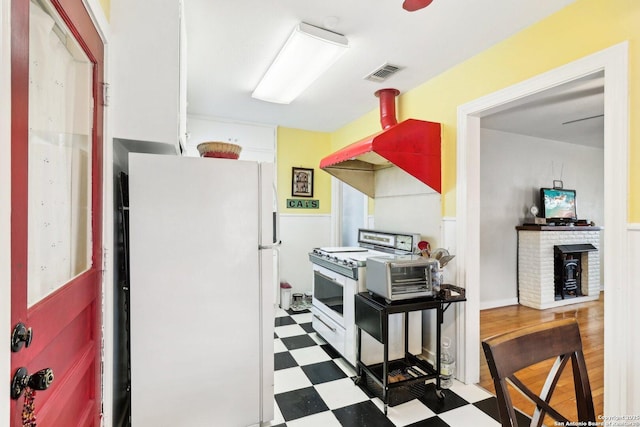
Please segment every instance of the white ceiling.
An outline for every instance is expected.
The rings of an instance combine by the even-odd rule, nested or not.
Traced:
[[[600,148],[604,148],[604,72],[598,72],[510,103],[500,107],[481,118],[481,126],[485,128],[526,135],[546,139],[554,140]]]
[[[188,113],[192,115],[278,125],[309,130],[333,131],[378,107],[378,99],[372,94],[382,87],[393,87],[405,92],[570,4],[575,0],[435,0],[429,7],[416,12],[405,12],[400,0],[184,0],[187,33]],[[332,68],[289,105],[272,104],[251,98],[251,92],[297,23],[304,22],[323,27],[333,21],[331,29],[349,38],[350,48]],[[402,70],[383,83],[375,83],[362,78],[386,62],[401,66]]]

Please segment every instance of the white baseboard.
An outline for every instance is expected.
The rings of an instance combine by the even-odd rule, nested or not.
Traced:
[[[496,300],[490,301],[480,302],[480,310],[483,310],[507,306],[514,305],[518,304],[518,299],[516,298],[509,298],[511,299]]]

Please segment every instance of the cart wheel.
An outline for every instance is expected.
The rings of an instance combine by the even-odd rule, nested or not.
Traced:
[[[355,385],[359,385],[358,386],[362,384],[362,377],[360,376],[355,376],[353,380]]]
[[[436,394],[439,399],[442,400],[444,399],[446,394],[444,389],[436,389]]]

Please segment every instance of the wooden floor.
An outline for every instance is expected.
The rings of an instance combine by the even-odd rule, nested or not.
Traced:
[[[488,337],[520,327],[560,318],[575,317],[579,324],[595,408],[596,416],[603,414],[603,376],[604,368],[603,351],[604,341],[603,337],[604,325],[604,294],[602,291],[598,301],[575,304],[544,310],[538,310],[519,305],[503,307],[480,311],[480,328],[481,340]],[[566,368],[560,380],[551,400],[553,406],[570,420],[577,420],[577,413],[575,407],[575,398],[570,366]],[[540,391],[552,361],[547,361],[521,371],[518,376],[526,384],[531,384],[534,391]],[[495,391],[482,349],[481,348],[480,386],[495,394]],[[515,407],[530,415],[534,408],[533,404],[512,388],[511,396]],[[552,421],[546,419],[545,425],[554,425]]]

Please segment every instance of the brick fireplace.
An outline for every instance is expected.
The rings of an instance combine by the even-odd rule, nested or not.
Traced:
[[[520,304],[538,309],[543,309],[585,301],[598,299],[600,290],[600,258],[598,249],[600,245],[600,228],[588,226],[531,226],[518,226],[518,296]],[[563,280],[564,291],[556,286]]]

